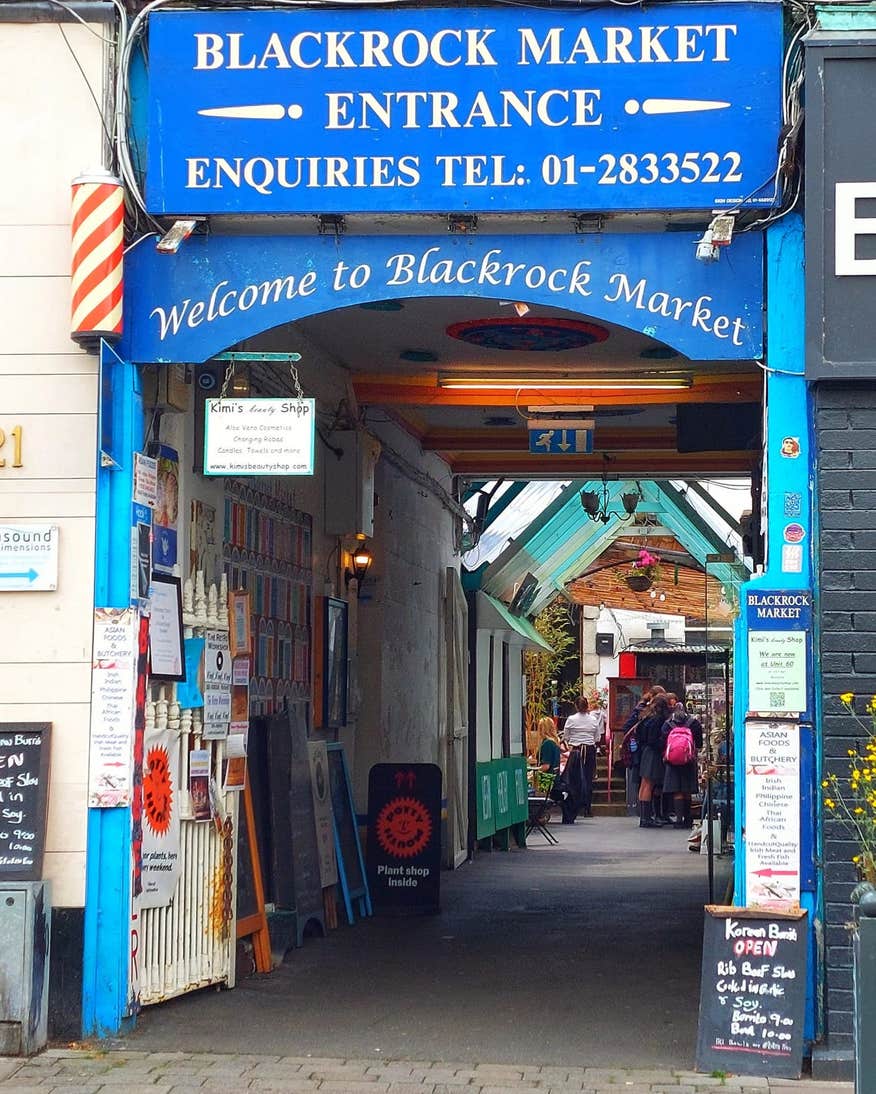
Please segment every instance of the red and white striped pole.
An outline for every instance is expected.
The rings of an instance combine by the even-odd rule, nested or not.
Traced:
[[[98,170],[75,178],[72,185],[72,307],[71,336],[74,341],[89,344],[101,337],[111,341],[119,338],[122,333],[124,191],[122,182],[107,171]]]

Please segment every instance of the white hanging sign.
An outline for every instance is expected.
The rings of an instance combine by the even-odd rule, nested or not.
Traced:
[[[205,401],[205,433],[204,474],[209,475],[240,475],[244,476],[287,475],[314,475],[315,399],[275,398],[225,399],[217,398]]]

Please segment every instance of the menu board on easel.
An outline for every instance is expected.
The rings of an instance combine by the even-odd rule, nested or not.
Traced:
[[[801,1078],[807,969],[807,924],[805,911],[770,912],[754,909],[709,905],[705,909],[702,973],[696,1063],[698,1070],[783,1078]]]

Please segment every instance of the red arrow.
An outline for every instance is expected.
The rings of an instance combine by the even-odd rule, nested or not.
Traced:
[[[752,873],[756,876],[761,877],[788,876],[794,877],[799,874],[799,870],[776,870],[772,868],[763,868]]]

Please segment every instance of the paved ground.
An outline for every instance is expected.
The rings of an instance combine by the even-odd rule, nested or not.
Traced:
[[[369,920],[310,941],[270,976],[246,980],[232,992],[205,992],[143,1011],[134,1034],[105,1051],[55,1049],[31,1061],[0,1061],[0,1094],[23,1094],[35,1087],[46,1092],[161,1094],[257,1091],[374,1094],[714,1094],[722,1087],[732,1094],[771,1090],[776,1094],[851,1094],[851,1086],[698,1075],[692,1072],[697,1017],[703,904],[707,899],[706,860],[687,851],[686,832],[640,830],[628,819],[601,818],[555,829],[562,844],[553,848],[536,838],[529,850],[478,856],[476,862],[446,877],[441,915],[415,920]],[[716,895],[721,900],[729,864],[720,867]]]
[[[692,1068],[698,1009],[703,906],[707,900],[706,859],[687,852],[687,832],[640,829],[630,818],[597,818],[555,828],[561,843],[551,848],[537,835],[528,850],[479,855],[474,863],[444,876],[443,913],[428,918],[367,920],[309,941],[270,976],[245,980],[232,992],[210,991],[145,1009],[128,1044],[132,1049],[312,1056],[336,1058],[525,1062],[579,1067]]]
[[[852,1094],[852,1084],[799,1082],[751,1078],[711,1077],[669,1069],[629,1070],[530,1065],[465,1064],[448,1062],[329,1059],[229,1054],[153,1053],[124,1051],[98,1052],[54,1050],[30,1062],[0,1061],[0,1093],[27,1094],[35,1089],[45,1094],[116,1094],[123,1089],[128,1094],[238,1094],[242,1091],[299,1094],[310,1092],[345,1094],[584,1094],[731,1094]]]

